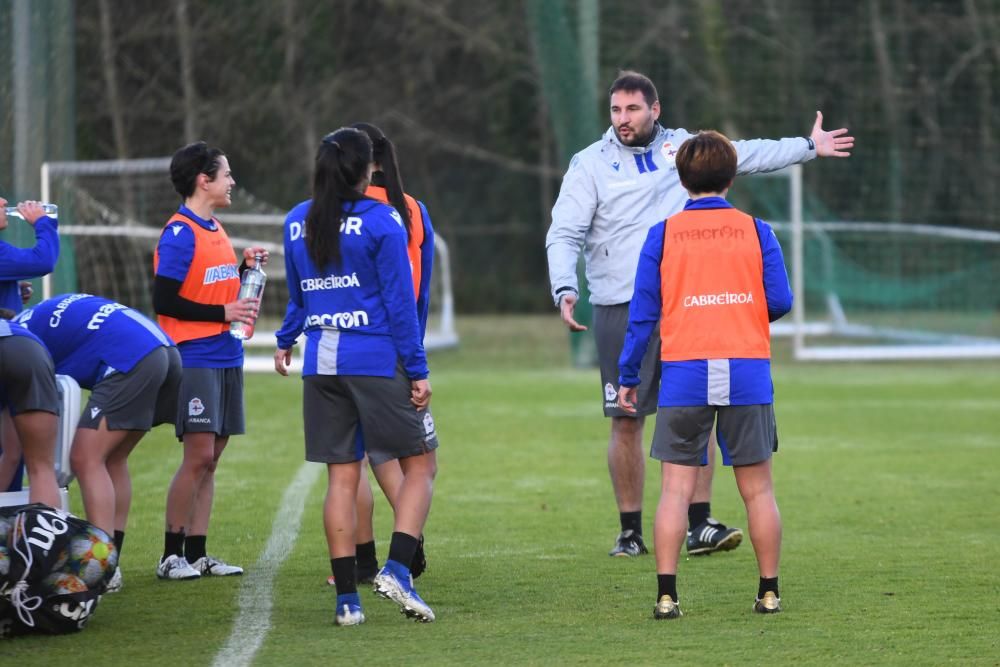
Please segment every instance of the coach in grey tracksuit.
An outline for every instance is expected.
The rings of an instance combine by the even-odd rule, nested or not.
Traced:
[[[640,251],[651,226],[681,211],[688,196],[678,177],[673,159],[679,147],[693,134],[684,129],[666,129],[658,124],[659,104],[655,88],[649,78],[634,72],[622,72],[610,89],[611,126],[600,140],[573,156],[552,211],[552,222],[546,241],[552,295],[564,321],[573,332],[585,329],[572,318],[579,293],[576,266],[581,247],[584,253],[587,283],[594,308],[594,334],[601,369],[605,416],[613,418],[608,460],[623,530],[611,555],[632,556],[647,552],[641,538],[641,507],[644,460],[641,448],[643,416],[655,413],[659,379],[658,342],[652,341],[643,362],[636,415],[628,415],[617,406],[618,360],[624,339]],[[736,141],[739,175],[773,171],[823,155],[846,157],[854,142],[845,129],[823,132],[819,112],[810,137]],[[699,524],[710,522],[698,554],[733,548],[742,540],[742,533],[709,519],[712,465],[702,467],[692,509],[699,508],[691,517]]]

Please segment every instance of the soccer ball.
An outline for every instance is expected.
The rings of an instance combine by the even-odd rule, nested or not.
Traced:
[[[79,577],[65,572],[57,572],[51,574],[42,581],[43,588],[48,591],[50,595],[59,595],[85,592],[89,590],[86,582]]]
[[[112,542],[106,540],[105,535],[92,529],[88,530],[73,537],[70,542],[68,552],[68,561],[64,569],[70,573],[77,576],[89,587],[93,587],[112,575],[117,564],[117,553]]]

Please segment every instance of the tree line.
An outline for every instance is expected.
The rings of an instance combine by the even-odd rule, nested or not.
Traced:
[[[807,135],[816,109],[824,110],[828,127],[848,126],[858,142],[850,161],[820,161],[806,167],[805,182],[814,215],[827,219],[890,221],[1000,229],[997,195],[1000,104],[1000,5],[993,0],[945,0],[914,3],[903,0],[761,0],[751,3],[728,0],[636,0],[626,5],[595,0],[526,0],[510,3],[472,3],[455,0],[77,0],[75,13],[77,160],[168,155],[184,142],[202,138],[228,151],[239,183],[259,198],[284,209],[307,197],[315,148],[324,133],[360,119],[380,125],[397,144],[407,189],[427,204],[437,230],[452,246],[457,305],[461,311],[541,310],[550,307],[543,244],[551,210],[568,158],[607,128],[606,88],[621,67],[642,70],[657,83],[667,127],[716,128],[735,138]],[[560,98],[551,93],[570,78],[584,83]]]

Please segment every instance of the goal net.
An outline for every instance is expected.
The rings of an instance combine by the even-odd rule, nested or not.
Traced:
[[[870,222],[815,222],[795,224],[791,229],[792,279],[798,297],[793,316],[795,358],[813,360],[860,360],[1000,357],[1000,294],[995,287],[1000,278],[1000,232],[913,224]],[[825,314],[825,328],[808,328],[803,324],[817,313]]]
[[[43,282],[44,297],[68,291],[87,292],[115,300],[152,315],[152,257],[163,226],[180,202],[169,180],[170,157],[126,160],[62,162],[44,163],[41,172],[43,200],[59,205],[60,235],[64,247],[55,273]],[[272,256],[266,268],[268,280],[255,335],[249,342],[245,367],[248,371],[273,369],[274,332],[280,327],[288,298],[284,267],[282,233],[285,212],[236,187],[233,193],[233,206],[217,213],[239,255],[244,247],[262,245]],[[436,236],[434,269],[432,277],[430,314],[425,344],[429,350],[457,345],[448,246],[440,236]],[[297,358],[292,367],[300,366]]]
[[[927,225],[877,222],[804,220],[800,165],[783,171],[736,181],[741,207],[771,223],[782,245],[795,298],[793,313],[772,326],[772,334],[791,336],[796,360],[871,360],[1000,357],[1000,292],[995,288],[1000,279],[1000,232]],[[739,192],[742,183],[751,186]]]

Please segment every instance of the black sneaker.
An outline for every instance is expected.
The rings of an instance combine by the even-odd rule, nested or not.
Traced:
[[[706,555],[718,551],[726,551],[734,549],[739,546],[743,538],[743,532],[737,528],[728,528],[723,524],[710,517],[704,522],[697,526],[687,534],[687,551],[689,555]]]
[[[633,530],[629,529],[621,532],[617,538],[614,548],[609,552],[609,556],[616,557],[633,557],[649,553],[644,543],[641,534],[637,533]]]
[[[415,579],[419,577],[425,571],[427,566],[424,545],[424,537],[422,534],[419,538],[418,545],[411,564],[410,569],[411,576]]]

